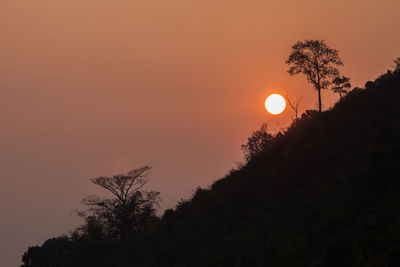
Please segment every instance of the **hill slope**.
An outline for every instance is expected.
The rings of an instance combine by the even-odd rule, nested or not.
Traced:
[[[69,238],[64,238],[68,258],[61,256],[55,260],[64,266],[224,266],[400,266],[400,71],[386,73],[374,82],[368,82],[365,89],[355,89],[331,109],[319,115],[313,112],[307,112],[284,133],[274,137],[264,150],[240,169],[233,171],[223,179],[217,181],[208,189],[198,189],[190,200],[181,202],[175,210],[168,210],[164,215],[145,235],[128,246],[110,248],[104,245],[88,243],[78,243]],[[36,248],[40,253],[51,250],[55,244]],[[40,266],[31,261],[24,266]]]

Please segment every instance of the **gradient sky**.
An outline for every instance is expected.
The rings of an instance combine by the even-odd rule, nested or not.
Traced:
[[[343,73],[351,77],[354,86],[360,86],[391,68],[391,61],[400,55],[399,17],[400,4],[399,0],[363,1],[340,0],[330,1],[203,0],[199,1],[163,0],[0,0],[0,227],[0,266],[17,266],[24,251],[31,245],[42,244],[46,239],[72,231],[81,221],[72,212],[80,206],[80,200],[88,194],[102,192],[89,182],[91,177],[120,173],[149,163],[153,168],[147,188],[160,191],[162,198],[161,210],[175,206],[179,199],[189,197],[196,185],[204,186],[221,177],[242,158],[240,146],[252,132],[264,122],[268,123],[270,131],[274,132],[289,125],[291,115],[288,111],[278,116],[267,115],[264,108],[265,97],[272,92],[304,97],[300,110],[315,108],[316,94],[301,76],[289,77],[285,63],[293,43],[306,39],[325,39],[330,46],[338,49],[345,63]],[[323,102],[328,108],[339,98],[324,90]]]

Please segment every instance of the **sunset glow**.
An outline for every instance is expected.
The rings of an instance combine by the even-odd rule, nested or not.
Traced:
[[[399,17],[400,0],[334,1],[239,1],[219,0],[207,1],[161,0],[147,1],[67,0],[0,0],[1,59],[0,64],[0,175],[2,182],[0,193],[0,266],[21,266],[24,254],[31,246],[31,257],[25,257],[28,266],[61,266],[53,261],[57,255],[66,258],[64,265],[78,267],[101,263],[113,266],[145,265],[142,260],[149,261],[149,266],[183,265],[216,266],[232,255],[238,262],[228,259],[230,265],[243,265],[245,261],[257,266],[279,266],[325,264],[325,257],[347,262],[347,244],[357,266],[363,266],[359,253],[370,250],[366,242],[347,237],[343,239],[345,249],[342,256],[342,237],[333,235],[343,228],[328,223],[346,220],[345,214],[353,214],[352,205],[340,205],[325,211],[325,201],[314,210],[307,208],[315,191],[325,188],[334,200],[340,188],[352,184],[346,180],[350,174],[369,174],[390,173],[386,159],[397,159],[398,138],[391,144],[386,139],[397,131],[399,119],[389,112],[398,111],[397,100],[371,89],[375,98],[365,108],[353,109],[351,98],[363,97],[363,89],[367,82],[394,70],[394,59],[400,57]],[[162,200],[155,208],[157,217],[140,221],[150,222],[150,226],[124,226],[119,230],[146,229],[143,238],[134,233],[120,245],[108,236],[119,236],[118,231],[103,232],[103,228],[96,228],[96,241],[91,244],[86,237],[69,239],[62,237],[78,229],[87,229],[87,221],[74,210],[87,211],[81,200],[90,194],[112,199],[115,195],[89,180],[100,176],[113,177],[144,166],[151,166],[145,190],[159,192]],[[392,257],[400,262],[400,214],[396,215],[399,225],[395,238],[399,243],[385,254],[367,255],[368,264],[386,265]],[[296,178],[309,184],[308,176],[325,174],[303,196],[293,185]],[[329,114],[336,105],[350,114],[316,116],[316,123],[299,123],[305,111],[308,118],[319,112]],[[185,216],[175,213],[178,203],[186,204],[199,187],[201,196],[193,211],[179,208]],[[311,230],[316,220],[321,223],[315,230],[327,229],[326,235],[290,228],[305,222]],[[327,46],[317,51],[296,43],[323,40]],[[42,249],[49,262],[33,262],[42,259],[35,247],[56,236],[63,238],[48,242]],[[330,55],[315,61],[302,60],[312,53],[331,51]],[[354,149],[346,146],[346,141],[358,138],[358,130],[362,131],[361,141],[371,141],[371,145],[355,142]],[[285,209],[286,205],[296,204],[294,193],[307,211]],[[281,132],[289,136],[272,143],[271,150],[266,144]],[[275,181],[281,192],[257,183]],[[318,62],[324,66],[325,79],[314,79],[319,71]],[[260,208],[242,205],[242,201],[265,203]],[[196,253],[203,246],[210,252],[218,248],[216,255]],[[327,117],[331,123],[308,131],[308,126],[319,125]],[[342,181],[331,190],[322,182],[327,181]],[[263,161],[253,163],[253,154],[269,150],[260,156]],[[376,131],[361,122],[372,118],[371,125],[381,127]],[[247,171],[247,161],[262,168]],[[126,255],[136,262],[122,262],[120,254]],[[280,208],[292,216],[281,220]],[[254,214],[255,218],[242,223],[242,217]],[[253,223],[265,228],[259,232],[253,229]],[[310,236],[319,246],[308,246]],[[387,182],[378,177],[379,189]],[[299,261],[306,257],[313,258],[311,263]],[[380,113],[362,114],[374,108]],[[354,217],[353,223],[362,223],[361,217]],[[229,229],[220,234],[220,224]],[[337,49],[339,60],[325,64],[335,58]],[[240,226],[233,218],[240,214]],[[377,166],[370,167],[369,161],[377,161]],[[146,231],[151,229],[160,230],[160,234]],[[239,183],[231,187],[231,178]],[[343,118],[345,125],[335,124]],[[306,246],[291,250],[297,244]],[[334,261],[331,266],[344,266]],[[97,240],[97,232],[105,237]],[[360,150],[365,144],[365,156]],[[338,173],[347,177],[333,177]],[[231,231],[238,231],[230,239]],[[80,264],[69,263],[76,259]]]
[[[265,107],[268,112],[274,115],[277,115],[281,113],[285,110],[286,104],[285,98],[278,94],[272,94],[268,96],[265,101]]]

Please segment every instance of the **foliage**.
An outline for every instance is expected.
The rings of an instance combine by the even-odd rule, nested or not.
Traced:
[[[395,71],[398,70],[396,71],[400,71],[400,57],[399,57],[394,60],[393,61],[395,64]]]
[[[249,136],[247,143],[242,145],[241,148],[244,154],[246,161],[248,161],[253,158],[258,154],[263,151],[266,146],[271,139],[272,139],[272,135],[267,132],[267,124],[263,123],[265,124],[262,124],[259,130],[253,132],[251,136],[250,138]]]
[[[113,258],[108,254],[100,254],[102,250],[117,253],[121,247],[129,248],[143,236],[151,224],[157,222],[155,205],[158,205],[159,197],[159,192],[151,191],[147,192],[142,190],[147,182],[145,178],[151,168],[147,166],[130,171],[125,175],[116,175],[109,177],[104,176],[91,179],[92,183],[98,185],[112,194],[114,198],[99,197],[95,195],[91,195],[83,200],[83,204],[89,207],[86,212],[78,212],[78,215],[84,218],[85,224],[75,230],[70,237],[65,236],[58,238],[48,240],[40,247],[30,247],[23,257],[24,266],[119,266],[118,260]]]
[[[343,97],[333,108],[320,114],[316,111],[307,111],[284,132],[269,139],[267,147],[250,160],[240,169],[232,171],[225,177],[216,181],[208,188],[197,188],[192,197],[179,203],[176,208],[167,210],[161,218],[148,223],[143,232],[123,245],[94,238],[98,232],[97,224],[87,223],[89,234],[79,234],[48,240],[43,245],[29,248],[23,257],[25,267],[42,266],[236,266],[292,266],[296,267],[337,266],[371,267],[376,266],[400,266],[400,109],[400,71],[386,73],[374,81],[366,83],[365,89],[356,88]]]
[[[324,40],[306,40],[303,42],[299,41],[292,46],[292,50],[286,63],[291,66],[288,71],[290,75],[296,75],[300,73],[304,74],[309,82],[313,85],[314,89],[318,92],[318,97],[319,113],[322,109],[321,96],[321,89],[327,89],[332,82],[331,80],[335,77],[339,76],[339,66],[343,66],[343,62],[339,56],[338,51],[329,47]]]
[[[102,198],[95,195],[90,196],[84,199],[82,203],[89,207],[90,215],[82,214],[85,218],[88,226],[96,223],[99,227],[98,231],[102,233],[110,239],[119,240],[126,240],[134,236],[139,233],[143,232],[143,227],[148,219],[155,216],[155,210],[154,205],[159,201],[159,193],[154,191],[147,192],[139,190],[148,182],[144,179],[151,167],[146,166],[141,168],[132,170],[126,175],[115,175],[111,177],[99,177],[91,179],[93,183],[105,189],[113,194],[115,198]]]
[[[350,78],[343,76],[341,77],[335,77],[332,82],[333,84],[332,91],[339,94],[340,98],[341,100],[345,94],[346,95],[351,87],[350,80]]]

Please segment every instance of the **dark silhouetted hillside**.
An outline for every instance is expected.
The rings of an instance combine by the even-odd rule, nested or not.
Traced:
[[[306,112],[283,133],[272,138],[265,146],[264,150],[251,158],[247,164],[238,170],[233,170],[224,178],[217,181],[207,189],[198,188],[191,199],[180,202],[174,210],[167,210],[163,217],[149,224],[143,234],[125,244],[99,239],[93,240],[81,234],[49,240],[40,247],[31,247],[25,255],[25,266],[305,266],[309,267],[316,266],[400,266],[400,69],[383,75],[373,82],[367,82],[365,89],[354,89],[331,109],[320,114],[312,111]]]

